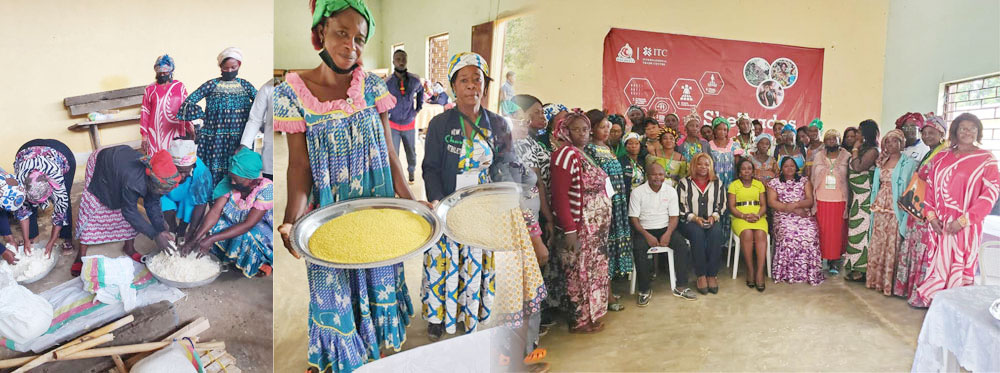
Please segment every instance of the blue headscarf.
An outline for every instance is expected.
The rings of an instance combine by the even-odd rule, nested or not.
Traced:
[[[175,67],[174,61],[169,55],[165,54],[158,57],[154,64],[154,71],[158,73],[164,72],[173,74]]]

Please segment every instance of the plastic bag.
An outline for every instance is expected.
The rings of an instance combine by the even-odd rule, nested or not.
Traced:
[[[196,352],[190,339],[185,338],[184,340],[174,342],[162,349],[141,360],[133,366],[130,372],[135,373],[202,373],[204,370]]]
[[[87,256],[82,258],[83,265],[80,277],[84,284],[84,290],[96,295],[95,299],[106,304],[113,304],[122,303],[126,312],[131,311],[136,305],[136,289],[131,286],[135,270],[132,258],[125,257],[111,258],[99,255],[94,256]]]
[[[50,328],[54,311],[52,306],[42,297],[33,293],[23,286],[17,284],[9,268],[5,266],[0,269],[0,335],[17,343],[25,343],[41,336]]]

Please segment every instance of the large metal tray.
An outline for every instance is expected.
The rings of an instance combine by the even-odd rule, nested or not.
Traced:
[[[470,186],[459,189],[449,195],[439,202],[435,209],[435,213],[442,224],[446,236],[452,240],[464,245],[473,246],[484,250],[495,251],[508,251],[512,248],[504,248],[484,247],[478,244],[474,244],[468,241],[464,238],[454,234],[448,227],[447,218],[449,211],[457,205],[464,199],[473,196],[479,196],[499,194],[512,194],[515,200],[520,201],[520,197],[522,190],[518,183],[510,182],[498,182]],[[482,224],[492,224],[492,222],[482,222]]]
[[[219,265],[220,271],[214,275],[206,279],[194,282],[180,282],[167,279],[156,273],[152,268],[147,265],[146,267],[154,277],[163,284],[177,288],[191,288],[203,286],[214,282],[221,274],[224,270],[224,268],[219,260],[211,254],[206,254],[205,256]],[[144,262],[148,259],[144,257]]]
[[[348,269],[360,269],[380,267],[399,263],[422,253],[436,244],[442,235],[442,225],[432,210],[420,203],[412,200],[395,198],[363,198],[339,202],[313,211],[300,218],[293,226],[290,239],[293,249],[305,258],[308,262],[328,267]],[[422,217],[430,224],[431,234],[422,245],[406,253],[396,257],[380,261],[365,263],[340,263],[328,261],[314,256],[308,246],[309,239],[316,230],[325,223],[335,218],[351,212],[360,211],[367,209],[396,209],[409,211]],[[375,226],[370,229],[383,231],[387,234],[391,234],[393,227],[383,226]]]

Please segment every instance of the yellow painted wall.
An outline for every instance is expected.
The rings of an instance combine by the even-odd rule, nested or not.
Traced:
[[[317,53],[311,46],[311,25],[312,17],[309,9],[308,0],[274,0],[274,16],[275,38],[274,42],[275,60],[275,68],[288,70],[309,69],[316,67],[322,62]],[[375,20],[376,30],[367,43],[362,58],[365,68],[370,70],[382,67],[383,63],[388,65],[389,61],[383,61],[384,53],[377,53],[382,50],[385,25],[382,20],[381,9],[382,0],[366,0],[370,12]]]
[[[888,4],[888,0],[747,0],[655,1],[552,0],[539,2],[536,45],[537,57],[537,79],[520,82],[519,92],[537,95],[544,102],[561,102],[570,107],[601,108],[603,40],[611,27],[818,48],[825,48],[822,107],[822,117],[829,128],[842,128],[868,118],[880,118],[882,109],[883,74]]]
[[[71,117],[62,103],[65,97],[148,84],[154,81],[153,63],[158,55],[169,53],[177,65],[174,78],[184,82],[190,93],[207,80],[219,76],[216,57],[225,47],[236,46],[244,51],[244,61],[239,76],[258,86],[271,79],[273,64],[273,0],[180,0],[168,2],[114,0],[62,1],[4,0],[0,20],[0,61],[5,77],[5,89],[0,90],[0,111],[4,118],[0,131],[5,147],[0,153],[0,166],[10,171],[16,149],[26,141],[36,138],[56,138],[62,140],[77,154],[90,153],[91,147],[87,132],[69,132],[66,127],[84,120],[85,116]],[[134,141],[140,139],[137,123],[100,131],[104,144]],[[130,116],[138,113],[138,108],[122,113]]]

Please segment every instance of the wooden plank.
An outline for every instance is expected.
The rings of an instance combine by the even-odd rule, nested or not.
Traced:
[[[74,131],[84,130],[90,127],[101,126],[107,124],[112,124],[125,122],[132,121],[136,121],[140,119],[140,115],[130,115],[132,116],[119,117],[104,120],[79,122],[68,127],[69,130]]]
[[[88,340],[62,350],[58,350],[54,352],[57,359],[63,359],[78,352],[86,350],[92,347],[112,341],[114,338],[114,334],[104,334],[99,337]]]
[[[112,355],[112,358],[115,364],[116,369],[118,373],[128,373],[128,371],[125,367],[124,363],[121,358],[120,355]]]
[[[144,94],[145,86],[135,86],[137,87],[132,87],[108,91],[94,93],[64,98],[64,106],[68,107],[81,104],[99,101],[139,95],[140,96]]]
[[[86,341],[104,335],[120,328],[134,321],[134,315],[129,314],[129,315],[86,334],[76,339],[62,345],[55,349],[55,351],[62,351]]]
[[[70,114],[73,116],[87,114],[91,112],[96,112],[101,110],[110,109],[122,108],[141,105],[143,95],[136,96],[129,96],[112,99],[80,104],[71,106],[69,106]]]
[[[60,362],[118,355],[138,352],[153,351],[167,346],[172,342],[155,342],[153,343],[146,343],[111,347],[95,348],[75,353],[64,358],[55,360]],[[20,366],[29,362],[40,356],[29,356],[27,357],[9,359],[0,361],[0,368],[8,368]],[[207,351],[219,349],[225,349],[225,343],[222,341],[212,341],[214,342],[198,343],[194,346],[196,351]],[[69,370],[49,367],[53,372],[75,372],[87,370],[81,369]]]

